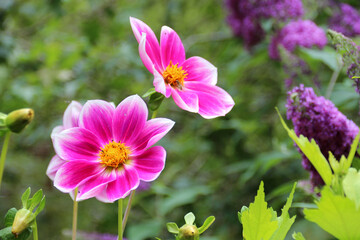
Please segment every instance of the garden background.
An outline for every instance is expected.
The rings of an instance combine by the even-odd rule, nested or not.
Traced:
[[[138,44],[132,32],[129,21],[130,16],[144,20],[159,37],[161,26],[166,25],[174,29],[183,40],[187,56],[202,56],[218,68],[218,85],[231,94],[236,103],[231,112],[224,117],[207,120],[198,115],[186,112],[177,107],[171,99],[165,100],[159,110],[158,117],[168,117],[176,122],[174,129],[159,143],[167,149],[167,162],[164,170],[158,179],[151,184],[148,191],[137,192],[125,234],[128,239],[135,240],[160,238],[169,239],[172,235],[166,231],[166,222],[176,222],[181,225],[185,214],[191,211],[195,213],[199,226],[208,215],[215,215],[216,221],[201,239],[208,240],[240,239],[242,230],[237,215],[243,205],[248,205],[253,200],[260,182],[264,180],[267,199],[272,207],[280,211],[294,182],[308,179],[308,173],[302,168],[300,155],[282,127],[274,107],[278,107],[284,117],[287,88],[285,82],[287,74],[284,70],[284,63],[269,58],[268,47],[271,36],[267,35],[264,41],[249,50],[245,48],[242,40],[233,36],[232,32],[226,21],[227,10],[222,0],[168,0],[151,1],[107,0],[102,1],[90,0],[78,1],[64,0],[30,1],[0,0],[0,111],[6,113],[22,107],[32,107],[35,112],[35,119],[24,132],[12,135],[0,196],[0,215],[4,215],[10,207],[20,207],[20,195],[29,185],[34,191],[42,188],[47,198],[44,212],[37,217],[40,239],[59,240],[70,238],[72,215],[72,201],[69,195],[59,192],[45,173],[49,162],[54,154],[50,134],[54,127],[62,124],[62,114],[72,99],[83,103],[89,99],[101,99],[118,103],[129,95],[136,94],[143,95],[152,85],[153,77],[143,65],[138,53]],[[298,49],[296,54],[302,57],[310,67],[311,74],[297,77],[295,86],[301,83],[313,88],[318,95],[325,95],[332,75],[338,64],[336,51],[329,42],[324,49]],[[94,198],[79,203],[79,232],[93,232],[117,234],[117,204],[103,204]],[[359,124],[359,97],[344,69],[339,76],[330,97],[336,106],[350,119]],[[332,8],[321,9],[321,1],[303,0],[307,18],[315,21],[324,30],[328,29],[327,20],[332,13]],[[326,233],[314,224],[304,221],[300,209],[291,208],[299,216],[290,232],[301,231],[307,239],[332,239]],[[312,196],[300,188],[295,192],[295,202],[311,202]],[[272,19],[261,22],[266,32],[271,32]],[[355,0],[345,1],[358,9],[360,4]]]

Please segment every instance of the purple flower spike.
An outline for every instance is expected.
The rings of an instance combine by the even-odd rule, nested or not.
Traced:
[[[340,159],[341,155],[347,156],[350,150],[353,141],[359,131],[358,126],[352,121],[347,119],[346,116],[341,113],[330,100],[328,100],[321,96],[320,97],[316,96],[312,88],[305,88],[304,85],[301,85],[288,92],[287,105],[287,118],[292,120],[295,132],[299,137],[300,133],[309,139],[314,139],[319,146],[323,155],[328,159],[328,151],[332,152],[336,159]],[[314,186],[319,186],[324,184],[320,176],[307,158],[302,154],[303,159],[302,164],[305,169],[310,172],[310,177],[311,181]]]
[[[293,52],[297,46],[301,46],[306,48],[310,48],[316,46],[322,49],[326,45],[327,41],[326,35],[324,31],[320,28],[313,22],[309,20],[300,20],[291,22],[281,29],[279,33],[274,37],[273,37],[271,42],[269,46],[269,54],[272,59],[278,59],[279,55],[278,46],[280,45],[290,52]]]
[[[72,192],[78,187],[77,201],[83,200],[94,197],[103,202],[113,202],[121,198],[125,198],[131,191],[137,188],[141,180],[147,182],[155,180],[164,168],[166,156],[166,150],[160,146],[151,147],[162,138],[174,125],[173,121],[163,118],[148,119],[148,110],[144,101],[136,94],[125,99],[116,107],[111,103],[100,100],[87,101],[81,110],[78,121],[79,127],[69,128],[53,135],[53,144],[56,152],[60,159],[66,161],[56,172],[54,184],[60,191],[68,193]]]

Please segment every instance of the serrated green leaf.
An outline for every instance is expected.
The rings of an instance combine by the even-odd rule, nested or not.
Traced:
[[[11,208],[11,210],[10,208],[5,216],[5,227],[7,227],[12,226],[17,210],[16,208]]]
[[[213,216],[209,216],[204,222],[202,226],[198,228],[199,233],[201,234],[209,228],[215,220],[215,217]]]
[[[262,181],[261,183],[254,201],[254,203],[251,203],[248,209],[244,210],[241,214],[241,221],[243,225],[243,238],[251,240],[269,240],[278,227],[278,222],[273,219],[274,213],[270,208],[267,208],[267,204],[265,201],[264,184]]]
[[[350,168],[347,174],[343,180],[342,184],[345,195],[346,193],[347,198],[351,199],[355,204],[357,209],[359,209],[360,203],[360,172],[357,172],[357,170],[353,168]]]
[[[301,232],[296,233],[294,232],[292,236],[294,240],[306,240],[302,234]]]
[[[43,195],[43,192],[41,188],[40,190],[39,190],[35,193],[31,199],[31,202],[29,207],[27,208],[31,211],[33,211],[34,208],[39,204],[42,199]]]
[[[22,203],[23,207],[23,208],[27,208],[28,206],[28,200],[31,192],[31,188],[29,186],[27,189],[23,194],[21,198]]]
[[[281,240],[285,239],[286,236],[291,227],[295,220],[296,216],[292,216],[294,217],[290,218],[288,212],[291,206],[295,190],[296,186],[297,183],[294,183],[292,190],[290,193],[286,203],[282,209],[282,213],[280,217],[278,219],[278,228],[274,234],[272,235],[271,240]]]
[[[330,186],[332,182],[332,176],[333,178],[332,172],[330,166],[328,162],[321,152],[320,148],[312,138],[311,143],[307,138],[302,135],[298,137],[294,131],[294,130],[288,128],[288,127],[283,119],[280,114],[277,108],[276,108],[282,124],[288,133],[289,136],[294,140],[297,145],[309,160],[314,167],[320,175],[323,180],[325,184]]]
[[[166,224],[167,228],[167,230],[171,233],[177,234],[179,233],[179,229],[176,223],[172,222],[170,222]]]
[[[316,202],[318,209],[304,209],[305,218],[310,221],[315,223],[323,229],[334,236],[339,239],[353,240],[360,239],[360,230],[359,226],[360,216],[360,209],[357,209],[354,202],[350,199],[340,195],[333,193],[329,187],[325,186],[321,192],[321,196],[320,200]]]
[[[39,205],[34,214],[35,216],[35,217],[43,210],[45,206],[46,200],[45,196],[43,196],[41,200]]]
[[[188,212],[190,213],[187,213],[184,217],[186,224],[191,225],[193,225],[195,221],[195,216],[192,212]]]

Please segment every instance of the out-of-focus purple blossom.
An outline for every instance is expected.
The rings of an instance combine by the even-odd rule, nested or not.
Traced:
[[[137,189],[138,192],[145,191],[149,190],[151,186],[151,183],[150,182],[140,181],[140,183]]]
[[[113,234],[106,233],[90,232],[78,231],[77,234],[78,239],[81,240],[117,240],[118,238],[118,236]],[[64,231],[63,235],[64,234],[66,236],[71,236],[71,232],[69,231]],[[126,238],[123,239],[126,240]]]
[[[295,132],[299,137],[300,133],[309,139],[314,139],[319,146],[323,155],[328,159],[328,151],[332,152],[336,159],[340,159],[341,155],[347,156],[350,150],[353,141],[359,130],[358,126],[339,111],[331,101],[326,99],[323,96],[317,97],[312,88],[305,88],[304,85],[301,85],[288,92],[287,105],[287,118],[292,120]],[[310,180],[315,187],[324,184],[320,176],[306,157],[302,153],[302,164],[305,169],[310,172]]]
[[[350,78],[354,80],[354,84],[356,87],[356,92],[360,94],[360,78],[359,80],[360,74],[360,67],[359,60],[357,63],[353,63],[349,66],[347,70],[347,74],[349,77]]]
[[[345,35],[349,37],[353,37],[360,34],[360,15],[358,11],[349,5],[342,2],[339,6],[339,11],[337,12],[330,18],[329,23],[330,29],[332,29]]]
[[[314,46],[321,48],[325,46],[327,42],[327,38],[324,30],[320,28],[313,22],[309,20],[300,20],[296,21],[293,21],[289,23],[278,32],[278,34],[273,37],[271,42],[269,46],[269,56],[273,59],[279,59],[279,52],[278,47],[280,45],[290,52],[293,52],[297,46],[301,46],[306,48],[310,48]]]
[[[230,25],[235,35],[244,39],[245,46],[249,48],[260,42],[264,37],[264,32],[260,24],[261,20],[265,19],[274,18],[281,21],[284,21],[288,19],[294,19],[302,16],[304,12],[301,0],[225,0],[225,4],[229,12],[227,19],[228,24]]]

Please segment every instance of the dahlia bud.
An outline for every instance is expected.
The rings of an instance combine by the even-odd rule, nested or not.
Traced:
[[[11,229],[12,233],[13,234],[17,237],[20,233],[26,229],[31,226],[31,225],[35,219],[35,214],[30,211],[27,209],[23,208],[16,212],[14,221]]]
[[[32,120],[34,116],[34,112],[32,109],[28,108],[22,108],[24,109],[20,109],[13,111],[7,115],[6,120],[5,118],[5,123],[8,128],[9,129],[13,132],[18,133],[22,131]]]
[[[179,230],[179,236],[178,234],[179,240],[198,240],[200,235],[198,230],[196,226],[187,224],[184,224]]]

